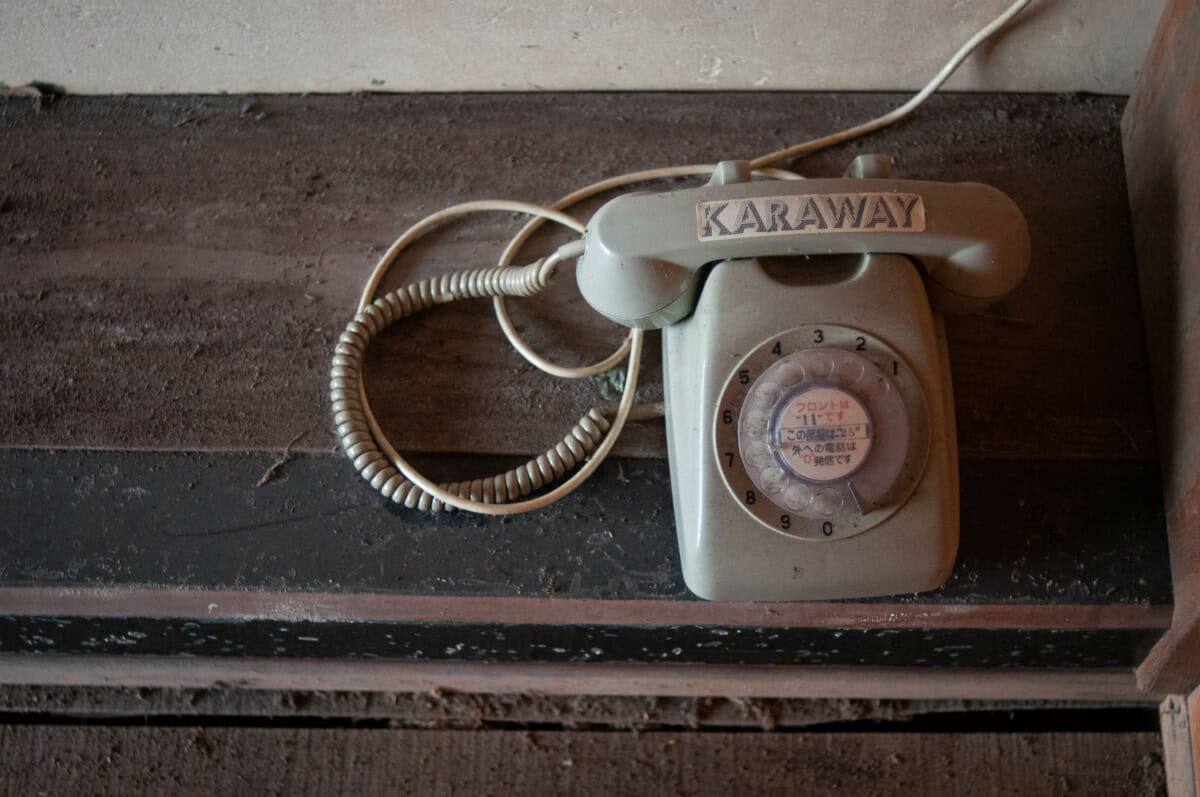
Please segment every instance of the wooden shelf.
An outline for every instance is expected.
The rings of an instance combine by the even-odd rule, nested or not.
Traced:
[[[994,309],[948,323],[962,465],[962,544],[951,583],[932,593],[866,601],[770,606],[709,604],[690,598],[679,575],[661,428],[639,424],[586,488],[544,512],[504,521],[453,514],[433,518],[383,505],[332,449],[326,383],[329,354],[367,272],[394,235],[422,215],[455,202],[494,196],[546,202],[603,176],[651,166],[754,155],[874,116],[897,103],[895,95],[717,94],[62,98],[54,102],[0,99],[0,257],[9,279],[0,295],[1,402],[8,418],[0,433],[0,652],[93,656],[277,657],[281,660],[380,657],[394,661],[829,666],[1031,669],[1133,667],[1170,622],[1172,597],[1143,326],[1121,157],[1119,97],[943,94],[902,125],[797,164],[808,175],[838,175],[855,153],[891,153],[898,177],[989,182],[1012,196],[1030,220],[1034,258],[1028,281]],[[381,340],[368,365],[368,390],[391,438],[439,475],[484,475],[555,440],[589,405],[615,401],[605,379],[566,384],[540,376],[509,350],[484,303],[431,311]],[[611,349],[621,333],[594,317],[564,278],[545,301],[519,303],[513,313],[533,345],[559,361],[585,362]],[[495,214],[439,230],[399,267],[396,282],[493,260],[519,220]],[[657,355],[644,372],[644,399],[662,392]]]

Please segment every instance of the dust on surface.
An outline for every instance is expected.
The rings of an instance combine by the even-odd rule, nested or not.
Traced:
[[[752,94],[352,95],[348,96],[56,98],[52,103],[0,97],[0,258],[11,275],[0,295],[0,402],[11,411],[0,442],[16,446],[280,451],[300,433],[299,451],[332,448],[326,374],[333,344],[375,259],[403,228],[432,211],[469,198],[508,197],[545,203],[594,180],[635,169],[752,156],[872,117],[897,104],[896,95]],[[897,177],[988,182],[1011,194],[1030,220],[1036,258],[1029,279],[1012,297],[983,315],[952,321],[950,337],[963,457],[1154,458],[1152,423],[1120,157],[1118,97],[943,95],[898,126],[804,160],[803,172],[835,176],[859,152],[885,152],[895,156]],[[387,335],[373,351],[367,386],[386,430],[403,450],[527,454],[544,450],[592,405],[616,403],[606,380],[564,382],[544,376],[511,352],[482,301],[459,308],[439,308]],[[607,354],[623,334],[582,304],[568,271],[544,300],[514,302],[514,319],[534,347],[555,361],[581,365]],[[461,267],[490,265],[521,220],[510,214],[487,214],[437,230],[399,263],[395,283]],[[661,425],[633,424],[617,453],[663,456]],[[661,398],[661,381],[652,339],[639,400]],[[531,258],[563,238],[553,233],[531,244]]]

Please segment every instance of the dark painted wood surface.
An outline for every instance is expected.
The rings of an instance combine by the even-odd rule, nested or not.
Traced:
[[[875,116],[902,101],[895,95],[818,95],[757,93],[291,97],[67,98],[40,107],[25,99],[0,99],[0,258],[6,278],[0,292],[0,401],[10,418],[0,428],[0,443],[18,446],[178,449],[281,449],[299,435],[297,450],[329,450],[326,372],[333,340],[350,316],[359,287],[381,251],[412,221],[452,203],[495,196],[545,203],[600,178],[642,168],[756,155]],[[961,453],[973,459],[1154,459],[1155,446],[1118,127],[1123,100],[1111,97],[950,95],[934,97],[910,121],[797,164],[812,176],[837,176],[856,153],[881,152],[895,156],[897,177],[990,183],[1011,195],[1029,219],[1034,253],[1030,276],[1013,295],[988,311],[949,323]],[[434,310],[381,341],[367,384],[387,430],[405,450],[507,454],[540,452],[591,405],[616,403],[607,379],[564,382],[543,376],[510,351],[483,302]],[[548,298],[518,303],[517,321],[537,348],[562,362],[589,362],[611,349],[621,333],[581,303],[568,270]],[[490,265],[519,221],[505,213],[441,229],[398,267],[397,282],[465,266]],[[660,428],[632,428],[621,452],[662,457]],[[649,398],[661,385],[652,358],[643,380]]]
[[[650,625],[600,626],[570,622],[566,611],[558,624],[510,624],[239,620],[65,617],[0,617],[0,651],[23,654],[168,655],[269,658],[374,659],[423,662],[434,661],[565,663],[616,663],[659,662],[678,664],[816,666],[824,667],[1029,668],[1111,669],[1135,667],[1158,634],[1146,629],[1029,629],[795,628]],[[53,655],[45,658],[46,667],[54,667]]]
[[[625,460],[604,464],[589,486],[544,510],[503,520],[457,512],[428,516],[395,506],[368,490],[340,455],[300,455],[283,466],[273,481],[257,487],[257,482],[276,457],[268,454],[0,451],[0,547],[0,586],[106,586],[158,584],[164,587],[411,595],[689,601],[678,565],[666,462],[658,460]],[[1151,606],[1171,603],[1156,468],[1134,463],[1027,463],[967,461],[962,467],[963,517],[958,563],[949,584],[934,592],[878,599],[879,603],[975,605],[1081,604]],[[486,474],[504,463],[494,458],[435,457],[431,468],[465,467]]]

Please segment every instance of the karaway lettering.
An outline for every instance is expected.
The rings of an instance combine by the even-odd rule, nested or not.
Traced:
[[[703,202],[697,204],[698,237],[702,240],[735,237],[804,233],[821,233],[862,231],[922,232],[925,228],[925,208],[920,195],[904,193],[854,193],[850,194],[818,194],[802,196],[770,197]]]

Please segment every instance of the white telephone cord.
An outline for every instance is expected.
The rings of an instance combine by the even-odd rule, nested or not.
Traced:
[[[550,256],[527,266],[514,267],[510,264],[529,237],[549,219],[584,234],[585,225],[562,211],[600,193],[640,182],[682,176],[708,176],[716,168],[712,163],[643,170],[606,179],[574,192],[547,207],[509,200],[484,200],[459,204],[434,213],[417,223],[397,239],[378,262],[362,292],[356,315],[339,338],[331,371],[331,401],[339,441],[359,473],[385,497],[411,508],[439,510],[451,507],[488,515],[509,515],[543,508],[570,493],[591,475],[609,453],[633,410],[644,332],[633,328],[615,353],[589,366],[570,368],[549,363],[526,344],[513,327],[504,303],[504,296],[530,297],[545,289],[559,262],[577,258],[583,251],[583,239],[568,243]],[[493,477],[436,485],[416,471],[392,446],[372,413],[361,378],[366,346],[388,326],[415,313],[459,299],[492,297],[497,320],[507,339],[522,356],[542,371],[565,378],[580,378],[609,370],[628,355],[627,373],[621,400],[610,424],[598,408],[591,408],[558,444],[520,466]],[[377,288],[400,253],[435,225],[447,219],[481,211],[519,212],[534,216],[508,244],[496,267],[461,271],[425,280],[375,298]],[[749,161],[756,174],[771,179],[802,179],[791,171],[767,168],[780,160],[802,156],[883,128],[905,117],[931,96],[978,45],[1016,16],[1031,0],[1017,0],[964,44],[924,88],[903,105],[875,119],[840,132],[768,154]],[[509,503],[557,480],[582,461],[584,466],[558,487],[535,498]],[[638,416],[658,414],[647,407]]]

